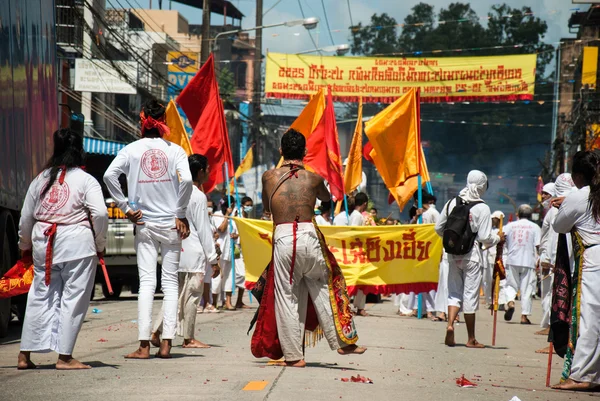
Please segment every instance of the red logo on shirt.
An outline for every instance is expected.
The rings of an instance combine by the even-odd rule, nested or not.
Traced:
[[[147,150],[142,156],[141,161],[141,166],[143,171],[148,177],[153,179],[157,179],[165,175],[167,171],[168,167],[168,159],[165,153],[158,149]]]
[[[63,207],[67,202],[69,198],[70,192],[69,187],[65,181],[62,185],[57,182],[55,182],[50,189],[45,195],[41,202],[42,207],[51,212],[55,212]]]

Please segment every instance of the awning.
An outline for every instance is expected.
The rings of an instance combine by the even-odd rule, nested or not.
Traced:
[[[99,139],[84,137],[84,148],[85,152],[90,154],[111,155],[116,156],[119,151],[127,145],[124,143],[118,142]]]

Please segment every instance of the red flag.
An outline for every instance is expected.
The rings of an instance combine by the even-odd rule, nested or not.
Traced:
[[[307,141],[307,154],[304,159],[305,164],[322,177],[328,181],[333,199],[336,201],[344,198],[344,188],[342,172],[341,158],[335,114],[331,92],[329,87],[327,98],[327,104],[321,120]]]
[[[373,147],[371,143],[369,142],[367,142],[363,148],[363,157],[368,161],[372,163],[373,163],[373,159],[370,154],[373,149]]]
[[[190,141],[193,152],[206,156],[210,167],[208,179],[203,186],[204,191],[208,193],[214,189],[216,185],[225,181],[222,164],[227,163],[230,177],[233,173],[233,164],[223,105],[219,95],[219,89],[214,70],[214,59],[212,53],[206,62],[182,91],[176,100],[183,110],[194,129],[194,133]]]

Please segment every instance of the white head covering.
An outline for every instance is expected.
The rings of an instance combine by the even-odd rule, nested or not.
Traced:
[[[544,185],[542,191],[543,192],[550,194],[552,197],[556,197],[556,193],[555,184],[551,182]]]
[[[492,213],[491,218],[496,218],[500,220],[502,220],[505,216],[503,212],[498,210]]]
[[[576,189],[570,173],[563,173],[557,177],[555,183],[556,197],[562,197],[566,196],[570,193]]]
[[[477,201],[481,201],[481,197],[483,196],[487,189],[487,179],[486,175],[482,172],[477,170],[473,170],[469,172],[467,179],[467,186],[459,193],[459,197],[463,199],[468,202]]]

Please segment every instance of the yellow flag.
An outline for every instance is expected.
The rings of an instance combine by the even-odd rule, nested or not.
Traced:
[[[241,163],[238,167],[233,178],[230,183],[230,190],[232,194],[234,191],[234,179],[236,180],[240,178],[243,174],[251,169],[253,164],[253,147],[250,147],[243,159]]]
[[[346,194],[350,194],[362,183],[362,138],[363,132],[362,111],[363,107],[362,102],[362,96],[359,100],[358,113],[358,118],[349,152],[347,164],[344,171],[345,191]]]
[[[186,131],[174,101],[172,99],[167,106],[165,115],[166,117],[166,123],[170,130],[170,134],[164,138],[182,147],[189,157],[193,153],[192,148]]]
[[[316,94],[311,97],[311,99],[294,122],[292,124],[289,128],[294,129],[303,134],[307,140],[322,119],[326,104],[324,90],[320,89]],[[277,166],[278,169],[283,162],[283,158],[281,158]]]
[[[429,177],[423,152],[420,142],[420,131],[419,95],[416,89],[411,89],[410,91],[379,113],[366,123],[365,132],[374,150],[370,154],[377,169],[387,187],[402,209],[418,186],[418,174],[422,176],[422,183],[429,181]]]

